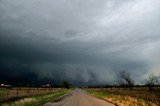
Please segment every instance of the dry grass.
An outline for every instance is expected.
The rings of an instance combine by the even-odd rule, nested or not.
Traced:
[[[18,99],[18,100],[6,102],[1,104],[3,106],[41,106],[47,102],[54,100],[60,97],[60,96],[64,96],[63,95],[70,92],[72,90],[67,90],[63,89],[62,91],[58,91],[46,94],[33,96],[26,97]]]
[[[103,89],[88,89],[89,92],[94,95],[105,100],[115,104],[119,106],[159,106],[160,104],[160,88],[157,87],[151,94],[146,87],[135,87],[133,91],[120,89],[119,90],[116,88],[106,88],[102,90]]]
[[[4,103],[6,104],[2,104],[2,106],[23,106],[27,103],[34,103],[38,101],[34,98],[25,98],[23,99],[22,99],[18,101],[17,100],[14,104],[10,104]]]
[[[39,95],[43,94],[52,93],[57,91],[61,91],[63,89],[61,88],[16,88],[8,89],[0,88],[0,102],[10,101],[21,98],[35,95]]]

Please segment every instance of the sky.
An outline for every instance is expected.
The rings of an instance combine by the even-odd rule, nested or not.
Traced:
[[[136,83],[140,83],[150,74],[160,75],[160,7],[160,0],[0,0],[0,83],[6,83],[10,84],[15,83],[34,83],[42,81],[57,83],[64,80],[67,80],[76,85],[93,84],[114,83],[117,75],[121,70],[125,70],[129,72]]]

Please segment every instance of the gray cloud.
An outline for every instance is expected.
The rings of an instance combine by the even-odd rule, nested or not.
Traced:
[[[116,74],[119,70],[124,69],[130,71],[137,81],[142,80],[142,77],[149,73],[158,73],[160,60],[158,60],[160,51],[160,13],[159,15],[160,3],[158,0],[124,0],[120,1],[114,0],[103,0],[99,1],[93,0],[62,0],[58,1],[48,0],[17,0],[13,1],[7,0],[0,0],[0,49],[1,53],[0,57],[0,61],[3,65],[0,66],[0,72],[2,76],[5,75],[9,77],[17,77],[21,78],[20,76],[33,74],[36,78],[34,79],[42,79],[44,78],[54,80],[62,80],[67,79],[74,83],[103,83],[113,81]],[[10,69],[10,65],[17,68]],[[21,73],[17,70],[22,70],[22,73]],[[5,73],[4,70],[8,70]],[[24,71],[27,74],[23,74]]]

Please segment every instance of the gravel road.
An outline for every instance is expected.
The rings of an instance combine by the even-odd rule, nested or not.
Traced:
[[[62,98],[57,101],[53,102],[50,102],[43,105],[45,106],[116,106],[112,104],[105,101],[92,96],[88,94],[84,91],[80,89],[75,89],[74,91],[67,96],[66,96]]]

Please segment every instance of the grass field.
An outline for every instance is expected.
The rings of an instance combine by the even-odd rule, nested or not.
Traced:
[[[6,92],[6,90],[2,88],[0,90],[0,102],[2,102]]]
[[[37,91],[37,88],[23,88],[19,89],[18,94],[17,92],[17,88],[12,88],[14,89],[10,89],[9,91],[5,89],[1,89],[0,92],[1,92],[0,94],[1,100],[0,105],[5,106],[40,106],[49,101],[51,101],[71,91],[72,90],[68,90],[60,88],[50,89],[52,88],[39,88]]]
[[[97,89],[93,88],[95,89],[89,88],[91,89],[86,89],[89,93],[97,97],[105,100],[114,104],[118,106],[160,106],[160,88],[156,88],[154,92],[152,93],[150,93],[146,87],[137,87],[136,89],[135,87],[133,91],[120,89],[118,90],[117,88],[113,88]]]

